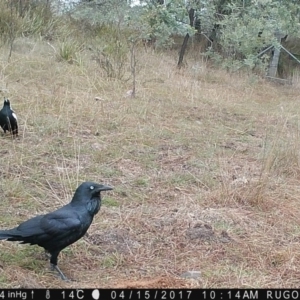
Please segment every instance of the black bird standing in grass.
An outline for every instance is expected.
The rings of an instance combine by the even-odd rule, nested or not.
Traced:
[[[10,100],[4,97],[4,103],[3,107],[0,111],[0,125],[4,131],[5,134],[7,130],[8,131],[14,136],[15,134],[17,137],[18,133],[18,128],[17,117],[15,113],[12,109],[10,104]]]
[[[42,247],[51,255],[50,260],[51,269],[57,271],[63,280],[67,280],[67,278],[59,268],[57,265],[57,259],[61,250],[83,237],[92,223],[94,215],[97,214],[100,209],[101,203],[101,197],[100,192],[103,191],[112,190],[112,187],[91,182],[84,182],[77,188],[73,197],[70,203],[53,212],[43,215],[39,215],[28,220],[22,223],[17,227],[9,230],[0,230],[0,240],[19,241],[23,244],[28,243],[32,245],[36,244]]]

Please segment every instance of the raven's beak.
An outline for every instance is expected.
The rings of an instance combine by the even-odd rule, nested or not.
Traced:
[[[103,191],[113,190],[113,188],[109,186],[105,185],[99,185],[99,186],[95,188],[94,193],[97,193]]]

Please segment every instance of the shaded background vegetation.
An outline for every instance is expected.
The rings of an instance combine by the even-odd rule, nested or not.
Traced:
[[[248,0],[240,1],[227,0],[199,1],[185,1],[181,0],[169,1],[148,0],[142,1],[96,0],[67,1],[57,0],[14,0],[1,2],[0,25],[1,41],[2,45],[8,43],[12,46],[16,36],[33,36],[42,38],[50,41],[59,40],[61,45],[57,52],[61,59],[73,62],[77,59],[76,55],[83,47],[88,48],[93,52],[95,60],[108,77],[123,78],[126,64],[130,63],[131,67],[135,66],[133,53],[136,47],[143,46],[162,51],[171,47],[183,50],[178,63],[181,66],[187,63],[184,55],[186,46],[189,51],[199,52],[212,63],[217,66],[232,71],[242,68],[262,74],[266,71],[272,55],[272,49],[260,55],[263,50],[271,46],[279,47],[281,42],[294,56],[299,58],[299,50],[300,14],[297,1],[261,0],[252,1]],[[297,74],[298,62],[284,52],[282,53],[278,73],[281,77],[288,77]],[[279,40],[275,34],[279,32],[284,39]],[[131,63],[127,60],[131,56]]]

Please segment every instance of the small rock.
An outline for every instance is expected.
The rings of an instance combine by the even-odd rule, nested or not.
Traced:
[[[127,98],[129,97],[133,97],[134,91],[132,90],[128,90],[124,96]]]
[[[191,239],[199,239],[210,240],[214,238],[214,232],[211,226],[207,224],[201,224],[197,223],[194,227],[195,228],[191,228],[186,231],[186,235]]]
[[[240,178],[236,178],[236,176],[233,181],[230,183],[235,186],[241,185],[244,185],[248,183],[248,181],[246,177],[244,176]]]
[[[100,97],[95,97],[94,100],[97,101],[104,101],[104,99]]]
[[[220,242],[224,243],[228,243],[232,241],[232,239],[227,232],[223,230],[220,235],[220,239],[219,237]]]
[[[188,279],[197,279],[201,277],[201,272],[199,271],[189,271],[187,272],[186,272],[180,275],[180,277]]]

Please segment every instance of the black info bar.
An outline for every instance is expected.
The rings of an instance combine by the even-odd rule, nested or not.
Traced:
[[[0,289],[0,300],[9,299],[36,300],[48,299],[59,300],[96,300],[100,299],[111,300],[163,300],[232,300],[255,299],[257,300],[280,299],[286,300],[289,299],[300,299],[300,289],[104,289],[98,288],[100,289]]]

